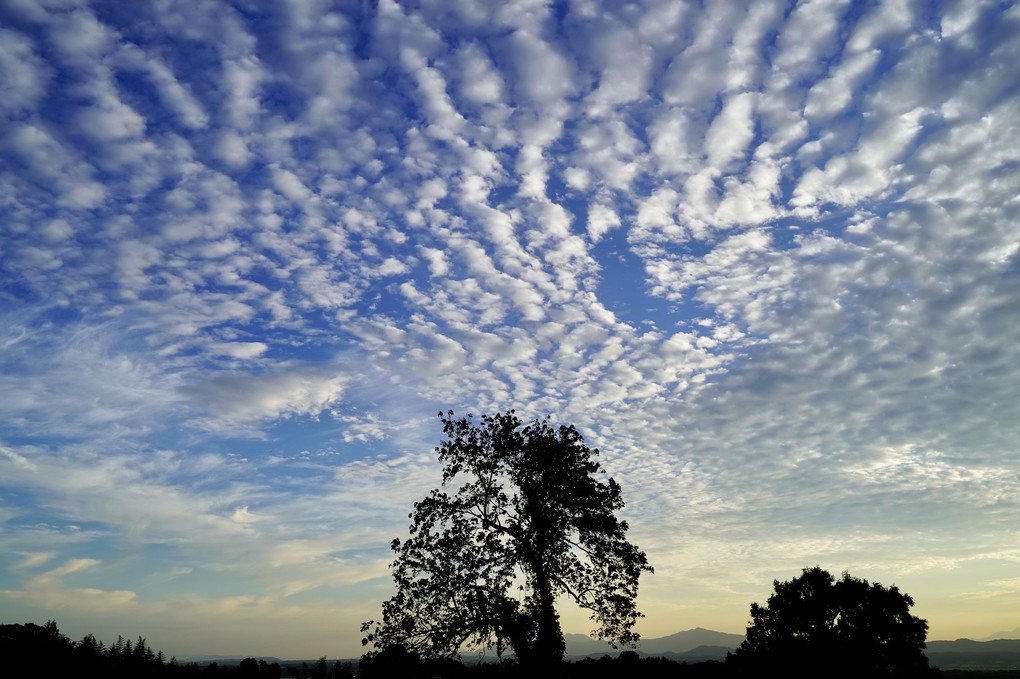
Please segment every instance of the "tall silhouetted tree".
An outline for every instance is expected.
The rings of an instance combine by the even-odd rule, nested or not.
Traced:
[[[381,648],[396,644],[425,657],[451,657],[464,645],[495,647],[500,656],[508,646],[521,664],[547,665],[562,659],[565,647],[554,600],[561,594],[588,611],[597,624],[596,637],[630,645],[638,638],[631,628],[639,616],[635,602],[640,573],[651,570],[644,553],[626,540],[627,524],[614,515],[624,506],[620,486],[611,478],[600,478],[604,471],[573,425],[554,428],[540,419],[526,425],[512,411],[481,417],[481,423],[440,413],[446,439],[436,450],[444,466],[442,486],[415,504],[408,539],[391,543],[397,557],[391,566],[398,593],[383,604],[382,623],[364,623],[365,643]]]
[[[921,677],[930,675],[932,670],[924,653],[927,622],[908,613],[914,601],[894,586],[889,588],[844,574],[838,582],[830,573],[816,566],[787,582],[774,581],[775,591],[764,606],[751,604],[752,623],[747,629],[746,639],[730,659],[731,665],[749,675],[803,677]]]

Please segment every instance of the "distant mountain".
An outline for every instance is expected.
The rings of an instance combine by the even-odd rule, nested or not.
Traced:
[[[976,641],[968,639],[958,639],[954,641],[929,641],[925,652],[932,664],[942,668],[970,668],[979,666],[983,669],[1020,669],[1020,639],[1002,639],[987,641]]]
[[[932,664],[945,669],[958,668],[1020,669],[1020,639],[1001,639],[985,641],[976,641],[968,639],[958,639],[954,641],[939,640],[927,642],[926,654]],[[724,660],[727,652],[736,649],[744,639],[743,635],[722,633],[701,628],[695,628],[664,637],[643,639],[635,650],[644,656],[660,656],[679,662],[697,663],[707,660]],[[606,654],[616,655],[621,649],[614,650],[607,642],[595,640],[585,635],[567,633],[564,637],[567,657],[600,656]]]
[[[671,652],[676,653],[685,653],[703,646],[722,647],[732,650],[737,648],[744,640],[744,635],[724,633],[700,628],[696,628],[689,630],[683,631],[664,637],[649,639],[643,639],[639,644],[637,649],[640,653],[655,655]]]
[[[691,650],[681,653],[668,652],[660,654],[653,654],[651,655],[661,656],[679,663],[684,662],[692,664],[713,660],[716,661],[724,661],[728,653],[733,651],[734,647],[718,646],[709,646],[699,646]]]
[[[567,656],[583,656],[595,654],[610,653],[614,652],[613,648],[608,642],[596,640],[586,635],[580,634],[564,634],[564,639]]]
[[[714,649],[720,648],[725,649],[721,656],[725,657],[725,651],[737,648],[744,639],[743,635],[718,632],[701,628],[695,628],[664,637],[646,639],[642,639],[635,650],[644,655],[659,655],[669,657],[684,655],[702,647]],[[580,656],[610,654],[618,653],[620,649],[614,650],[608,642],[596,640],[582,634],[565,634],[566,656]],[[712,659],[717,659],[718,652],[714,650],[706,651]],[[684,658],[691,662],[698,662],[689,658]]]
[[[997,632],[982,639],[983,641],[987,641],[1003,639],[1020,639],[1020,626],[1010,631],[1005,631]]]
[[[951,641],[939,640],[927,642],[927,649],[932,652],[968,652],[989,651],[1020,652],[1020,639],[1003,639],[984,641],[979,641],[964,638]]]
[[[960,668],[965,669],[1020,669],[1020,639],[1000,639],[984,641],[958,639],[953,641],[939,640],[927,642],[926,654],[933,665],[946,669]],[[636,649],[641,655],[664,657],[677,662],[699,663],[709,660],[725,661],[726,654],[737,648],[744,639],[743,635],[718,632],[701,628],[695,628],[664,637],[643,639]],[[600,657],[605,654],[616,655],[623,649],[613,649],[608,642],[598,641],[582,634],[564,634],[568,660],[587,656]],[[181,662],[196,662],[201,666],[214,661],[223,666],[231,666],[239,663],[243,656],[193,656],[177,660]],[[268,663],[277,662],[284,666],[299,665],[304,661],[312,667],[318,659],[300,660],[281,660],[277,658],[263,657]],[[342,661],[357,665],[357,658]],[[336,661],[329,659],[329,667]]]
[[[198,656],[184,656],[177,658],[178,662],[188,663],[193,662],[200,665],[207,665],[213,662],[222,665],[237,665],[242,660],[248,657],[253,657],[257,660],[264,660],[270,664],[274,662],[280,663],[285,662],[278,658],[267,656],[250,656],[228,655],[202,655]]]

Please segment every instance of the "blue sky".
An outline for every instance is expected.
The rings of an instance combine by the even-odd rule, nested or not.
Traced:
[[[388,543],[405,532],[410,504],[438,483],[439,409],[479,413],[507,409],[577,425],[623,487],[632,537],[657,570],[642,582],[640,632],[653,637],[697,626],[742,633],[750,604],[809,565],[896,585],[913,595],[935,638],[982,637],[1020,626],[1020,548],[1017,541],[1020,350],[1020,8],[1011,2],[505,2],[99,2],[8,0],[0,5],[0,611],[3,623],[55,619],[71,636],[143,636],[169,654],[358,655],[359,627],[391,593]],[[584,617],[563,607],[566,631],[590,630]]]

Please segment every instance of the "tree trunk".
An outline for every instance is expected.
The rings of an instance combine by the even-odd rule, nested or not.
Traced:
[[[565,645],[559,619],[555,608],[550,579],[540,563],[536,575],[536,586],[539,607],[537,623],[537,633],[532,654],[537,664],[548,667],[552,667],[562,661],[565,650]]]
[[[541,489],[522,483],[522,490],[527,499],[526,509],[530,517],[532,540],[527,547],[534,577],[534,587],[538,605],[535,640],[532,650],[533,668],[539,677],[555,677],[557,666],[562,662],[565,651],[565,645],[558,615],[555,609],[555,600],[552,581],[547,564],[549,552],[549,537],[554,528],[546,511],[549,504]]]
[[[526,616],[519,616],[515,610],[514,612],[505,613],[502,628],[504,633],[509,640],[511,649],[518,663],[523,666],[530,666],[532,662],[532,655],[533,649],[529,639],[528,626],[526,622]]]

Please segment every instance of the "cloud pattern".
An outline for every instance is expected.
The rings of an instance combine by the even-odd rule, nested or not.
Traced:
[[[277,655],[357,654],[356,628],[388,593],[386,544],[401,532],[408,505],[436,481],[437,409],[483,412],[509,408],[578,425],[625,488],[634,535],[658,570],[647,582],[645,635],[699,625],[740,631],[749,601],[766,594],[770,581],[815,563],[898,584],[914,595],[937,636],[971,636],[1015,626],[1017,550],[1010,547],[1020,496],[1015,450],[1020,430],[1020,201],[1020,8],[1011,3],[691,2],[417,2],[143,3],[8,1],[0,10],[0,314],[0,526],[0,599],[26,616],[66,616],[73,632],[143,633],[170,650],[242,653],[260,639]],[[293,620],[293,633],[269,632],[269,620]]]

